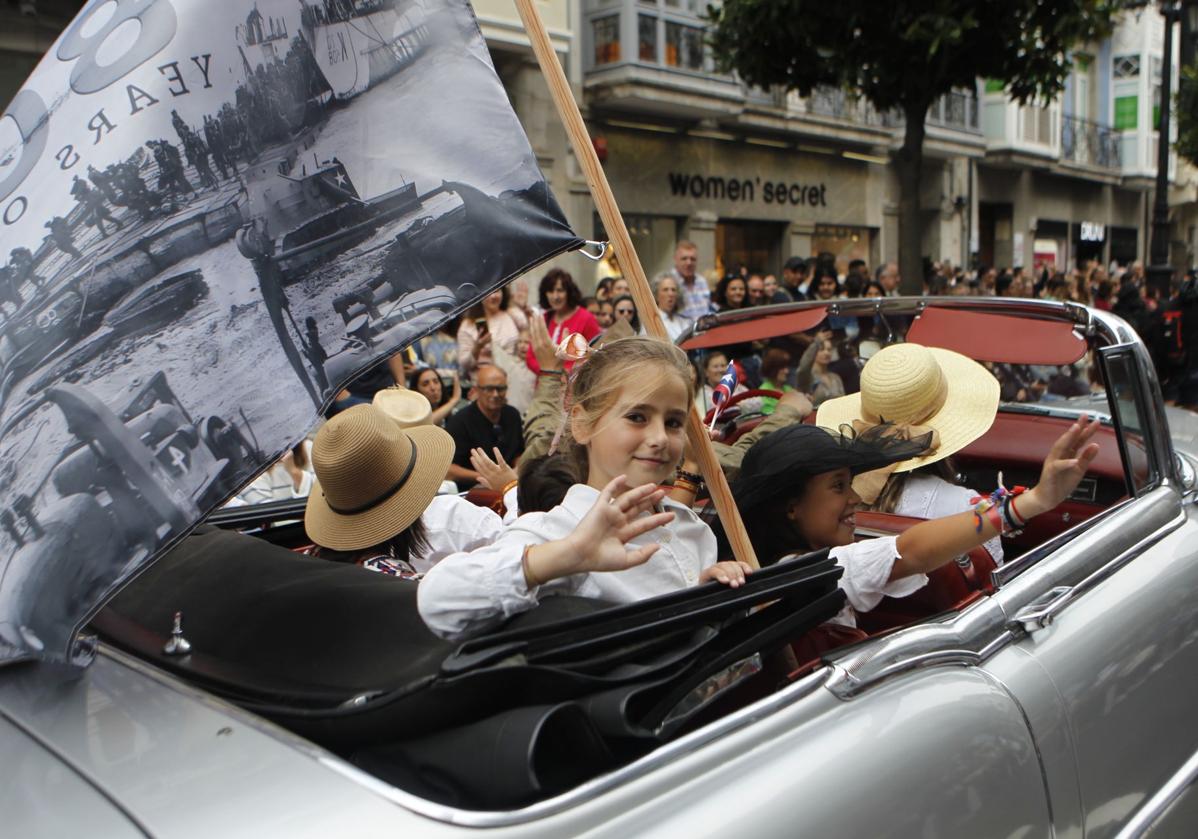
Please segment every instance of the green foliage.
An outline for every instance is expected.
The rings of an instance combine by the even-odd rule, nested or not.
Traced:
[[[712,49],[723,72],[735,70],[746,82],[763,87],[779,85],[805,94],[818,85],[830,85],[858,92],[882,110],[896,107],[915,113],[955,87],[973,87],[978,76],[1002,83],[1009,95],[1022,102],[1040,96],[1050,97],[1061,91],[1072,64],[1071,48],[1106,36],[1125,0],[892,0],[886,3],[870,0],[727,0],[720,7],[708,6]]]
[[[1176,148],[1178,154],[1192,163],[1198,166],[1198,67],[1190,65],[1182,69],[1175,113],[1178,125],[1178,137]]]

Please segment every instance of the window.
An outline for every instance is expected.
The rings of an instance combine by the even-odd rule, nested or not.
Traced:
[[[1114,101],[1114,128],[1118,131],[1128,131],[1135,130],[1138,126],[1138,95],[1116,97]]]
[[[638,54],[639,60],[649,62],[657,62],[657,18],[651,15],[639,14],[638,19]]]
[[[1142,375],[1134,350],[1112,347],[1102,351],[1104,378],[1121,449],[1129,492],[1135,496],[1155,483],[1156,477],[1149,454],[1144,422],[1145,415],[1143,395],[1137,383]]]
[[[684,25],[679,23],[667,22],[665,36],[665,65],[698,71],[703,69],[703,28]]]
[[[1113,60],[1113,74],[1115,79],[1125,79],[1138,77],[1140,70],[1140,59],[1139,55],[1124,55],[1120,56],[1115,56]]]
[[[595,53],[594,64],[599,65],[618,62],[620,58],[619,29],[619,14],[598,18],[592,21],[592,31]]]

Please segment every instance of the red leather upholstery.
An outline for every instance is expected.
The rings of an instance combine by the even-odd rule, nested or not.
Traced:
[[[502,494],[498,491],[476,486],[466,492],[465,500],[475,505],[491,509],[502,516],[505,511],[505,507]]]
[[[858,625],[871,635],[911,623],[942,612],[959,609],[981,595],[992,592],[991,574],[997,566],[985,547],[980,546],[969,552],[964,563],[953,561],[930,573],[928,585],[908,597],[900,598],[885,597],[871,612],[858,614]],[[901,533],[924,519],[877,512],[866,511],[856,513],[856,526],[859,531],[889,534]]]

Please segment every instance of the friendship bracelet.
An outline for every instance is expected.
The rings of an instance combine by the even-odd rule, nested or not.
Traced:
[[[563,376],[568,372],[563,369],[559,369],[557,370],[542,370],[538,371],[537,375],[540,376],[552,376],[550,375]]]
[[[702,475],[681,469],[677,469],[676,474],[677,478],[691,483],[697,486],[701,486],[704,482]]]
[[[517,486],[518,480],[514,479],[505,484],[501,491],[501,496],[506,496],[509,490]]]
[[[529,556],[532,545],[526,545],[523,551],[521,561],[522,569],[527,587],[531,590],[533,588],[539,587],[540,583],[532,572],[529,563]]]
[[[680,489],[690,492],[695,495],[698,495],[699,489],[698,485],[686,479],[679,478],[674,481],[673,488]]]

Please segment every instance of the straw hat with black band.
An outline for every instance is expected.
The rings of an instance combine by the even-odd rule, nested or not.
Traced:
[[[859,393],[825,401],[818,409],[816,424],[833,430],[847,425],[859,431],[883,423],[891,424],[897,434],[913,436],[933,432],[932,444],[927,453],[895,464],[873,482],[878,492],[891,472],[905,472],[940,461],[959,451],[988,431],[996,417],[1000,395],[998,380],[978,362],[953,351],[910,343],[889,345],[871,357],[862,370]],[[868,503],[872,502],[855,482],[854,487]]]
[[[311,540],[324,547],[340,551],[359,550],[383,543],[410,527],[428,506],[445,477],[456,448],[452,437],[442,429],[429,424],[405,429],[380,410],[370,405],[357,405],[336,415],[319,430],[313,443],[312,462],[318,480],[308,499],[304,526]]]

